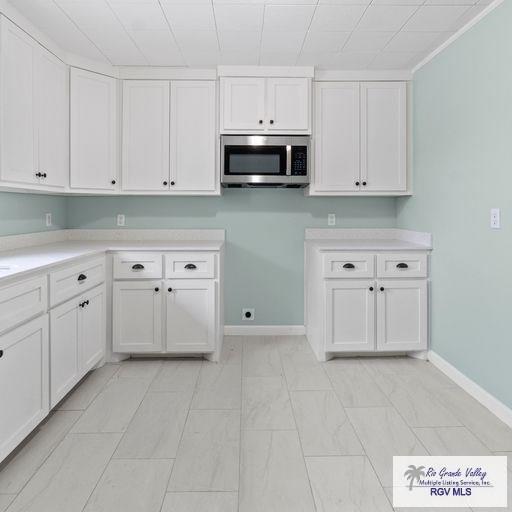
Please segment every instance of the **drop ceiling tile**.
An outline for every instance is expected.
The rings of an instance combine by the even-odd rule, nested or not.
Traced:
[[[204,51],[202,52],[185,52],[184,57],[186,64],[190,67],[194,67],[211,68],[216,67],[220,57],[220,53],[216,51]]]
[[[418,8],[417,6],[399,5],[371,5],[366,11],[358,26],[358,30],[379,31],[396,31],[400,30],[410,17],[415,13]]]
[[[425,5],[465,5],[469,6],[474,5],[478,3],[478,0],[425,0]]]
[[[214,5],[221,4],[243,5],[252,5],[256,4],[263,5],[267,2],[264,0],[210,0],[206,0],[207,3],[212,3],[212,1]],[[199,1],[203,1],[201,0],[196,0]]]
[[[311,31],[351,31],[355,28],[365,11],[366,7],[361,5],[319,5],[315,12],[311,26]]]
[[[457,22],[469,8],[468,6],[424,6],[419,8],[417,12],[412,17],[405,26],[403,30],[412,31],[449,31],[454,29]]]
[[[262,35],[261,52],[268,53],[274,51],[280,53],[299,53],[305,38],[306,32],[304,31],[294,32],[272,31],[264,31]]]
[[[129,30],[157,30],[168,29],[167,21],[158,3],[153,3],[129,2],[117,0],[110,0],[109,3],[115,14],[124,27]]]
[[[375,58],[377,54],[373,52],[352,52],[344,51],[338,56],[337,61],[337,69],[352,70],[367,69],[370,64]]]
[[[297,64],[298,53],[290,52],[263,52],[260,54],[259,65],[278,66],[293,66]]]
[[[88,1],[70,0],[55,0],[56,2],[75,23],[79,26],[98,24],[105,26],[109,24],[115,24],[119,23],[113,11],[107,3],[103,0],[92,0]]]
[[[358,30],[353,33],[343,49],[344,51],[357,52],[377,52],[383,49],[389,42],[395,34],[395,32],[380,32],[360,31]]]
[[[221,52],[219,56],[218,65],[257,65],[259,60],[259,51],[250,52],[232,51],[226,52]]]
[[[261,32],[257,31],[239,31],[230,30],[226,31],[219,31],[218,33],[221,52],[245,51],[249,52],[254,51],[259,51],[261,36]]]
[[[457,21],[454,29],[457,30],[476,18],[489,6],[486,4],[477,4],[477,5],[470,7]]]
[[[312,5],[268,5],[265,7],[264,22],[264,30],[273,31],[307,31],[316,8]]]
[[[269,5],[316,5],[318,0],[265,0],[264,4]]]
[[[180,30],[173,31],[178,45],[180,47],[183,53],[193,54],[205,52],[210,53],[218,52],[218,43],[216,30]]]
[[[149,64],[153,66],[179,66],[185,64],[179,48],[175,42],[173,37],[169,30],[160,30],[156,31],[142,30],[130,31],[130,35],[139,49],[146,58]]]
[[[162,0],[162,6],[166,16],[173,30],[189,30],[193,31],[200,30],[215,30],[215,20],[212,5],[192,4],[183,4],[167,3]]]
[[[242,5],[216,4],[214,7],[215,18],[217,29],[221,31],[226,30],[238,30],[261,31],[263,23],[263,18],[264,6],[255,4],[253,5]]]
[[[367,6],[371,4],[373,0],[319,0],[318,3],[320,5],[363,5]],[[397,1],[399,0],[395,0],[393,1]]]
[[[373,0],[372,5],[387,5],[418,6],[423,5],[425,0]]]
[[[389,52],[382,52],[374,59],[368,67],[371,69],[398,69],[396,70],[404,69],[408,69],[413,61],[418,58],[418,54],[414,52],[397,52],[393,53]]]
[[[449,38],[453,34],[449,32],[410,32],[402,31],[397,34],[390,42],[385,49],[386,52],[425,52],[433,49],[441,44],[441,42]]]
[[[309,32],[304,43],[303,52],[309,53],[324,52],[340,52],[345,44],[351,32],[327,31],[320,32]]]
[[[298,65],[309,66],[314,66],[320,69],[336,69],[337,63],[337,57],[339,56],[339,52],[301,52],[297,62]]]

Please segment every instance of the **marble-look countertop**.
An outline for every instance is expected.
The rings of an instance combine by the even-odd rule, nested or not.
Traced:
[[[194,251],[198,250],[219,251],[225,242],[221,240],[184,240],[132,241],[125,240],[121,241],[73,241],[69,240],[60,242],[0,252],[0,281],[4,279],[44,270],[87,257],[98,255],[103,255],[108,252],[129,251]]]

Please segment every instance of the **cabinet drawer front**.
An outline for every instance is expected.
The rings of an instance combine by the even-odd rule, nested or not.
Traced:
[[[349,253],[341,252],[339,253],[328,253],[324,255],[323,260],[324,277],[331,278],[365,278],[374,277],[374,255],[366,253]]]
[[[215,255],[212,253],[184,253],[174,253],[166,254],[165,258],[166,278],[215,278]]]
[[[47,275],[18,283],[8,286],[0,288],[0,332],[4,332],[46,311],[48,298],[47,293]]]
[[[124,253],[115,254],[113,259],[114,279],[158,279],[162,278],[162,254],[149,252],[122,252]]]
[[[377,254],[377,277],[406,277],[410,278],[417,277],[427,277],[427,254],[409,253],[394,253],[392,254]]]
[[[103,257],[99,259],[91,260],[54,272],[50,274],[50,304],[52,307],[73,297],[104,282],[105,278],[105,261]]]

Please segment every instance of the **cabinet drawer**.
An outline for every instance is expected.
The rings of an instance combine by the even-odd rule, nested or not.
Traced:
[[[338,253],[330,253],[324,254],[323,261],[323,276],[329,278],[367,278],[374,277],[374,255],[366,253],[356,253],[340,252]]]
[[[114,255],[113,264],[113,271],[114,279],[157,279],[162,278],[162,254],[149,252],[125,252]]]
[[[427,255],[420,253],[394,253],[390,254],[377,254],[377,277],[406,277],[410,278],[427,276]]]
[[[103,257],[98,259],[91,260],[54,272],[50,273],[50,304],[52,307],[73,297],[104,282],[105,278],[105,261]]]
[[[165,255],[166,278],[215,278],[215,255],[212,253],[203,253],[199,252],[189,253],[169,253]]]
[[[0,288],[0,332],[4,332],[46,311],[48,298],[47,291],[47,275],[39,277]]]

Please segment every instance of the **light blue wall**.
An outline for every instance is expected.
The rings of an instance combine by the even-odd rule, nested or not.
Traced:
[[[36,232],[54,229],[60,229],[66,227],[66,198],[64,197],[29,194],[9,193],[0,192],[0,236]],[[45,216],[46,213],[52,213],[53,222],[53,226],[49,228],[46,227]]]
[[[512,407],[512,66],[512,2],[507,1],[415,75],[414,84],[414,195],[411,199],[400,199],[397,204],[397,222],[399,227],[430,231],[434,234],[434,250],[432,258],[432,345],[434,350],[460,370],[506,404]],[[489,228],[490,207],[501,207],[503,228],[496,232]]]
[[[68,204],[68,226],[72,228],[115,228],[115,215],[122,213],[126,215],[127,228],[226,228],[225,290],[226,308],[225,320],[227,324],[241,324],[241,307],[256,307],[255,324],[276,324],[303,325],[303,253],[304,231],[305,227],[327,227],[327,213],[336,213],[338,227],[395,227],[395,200],[391,198],[305,198],[301,190],[227,190],[221,198],[198,197],[186,198],[137,197],[125,198],[116,197],[70,198]]]

